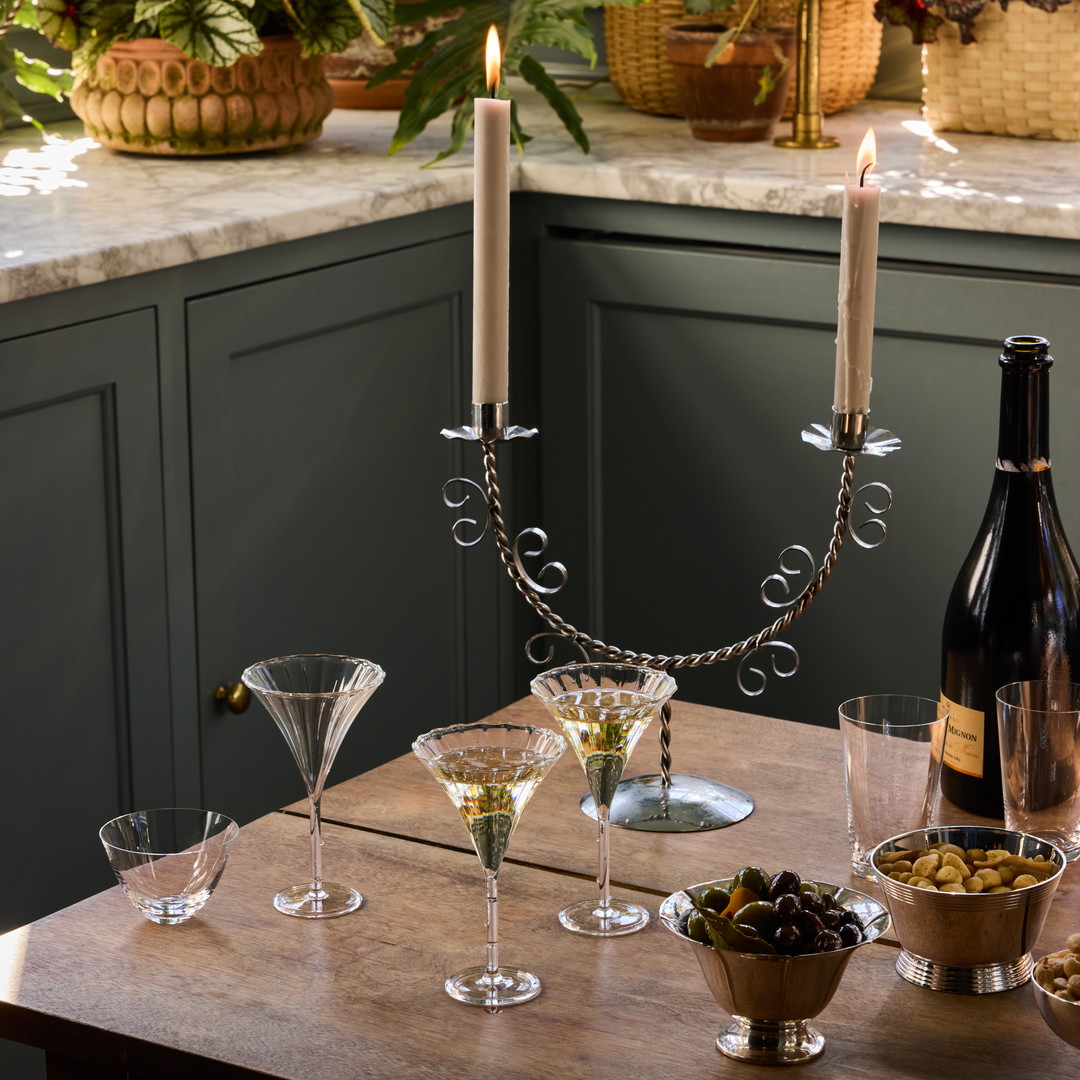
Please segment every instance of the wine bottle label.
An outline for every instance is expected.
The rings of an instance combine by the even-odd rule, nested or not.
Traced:
[[[981,779],[983,775],[984,728],[985,720],[984,713],[955,703],[942,694],[941,701],[949,708],[949,718],[946,727],[935,732],[933,750],[935,757],[957,772]]]

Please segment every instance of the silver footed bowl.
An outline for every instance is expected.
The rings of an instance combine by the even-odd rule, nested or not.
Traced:
[[[1058,997],[1044,989],[1036,980],[1032,978],[1032,985],[1038,1009],[1049,1028],[1060,1038],[1072,1047],[1080,1049],[1080,1002],[1072,1002]]]
[[[709,989],[720,1006],[733,1017],[733,1022],[716,1037],[717,1050],[733,1059],[756,1064],[798,1064],[818,1056],[823,1050],[825,1038],[806,1022],[821,1013],[833,998],[849,961],[857,949],[879,937],[890,926],[887,909],[872,897],[848,888],[814,881],[820,892],[832,893],[841,907],[855,910],[865,930],[862,943],[830,952],[791,956],[718,950],[690,938],[685,934],[685,920],[692,907],[688,890],[699,896],[712,885],[731,891],[732,877],[695,885],[665,898],[658,913],[664,926],[694,950]]]
[[[900,849],[917,850],[943,841],[965,849],[1002,849],[1029,858],[1039,855],[1056,865],[1054,873],[1040,884],[1004,893],[943,893],[911,886],[876,872],[876,878],[884,892],[896,936],[902,947],[896,965],[899,975],[915,985],[952,993],[983,994],[1013,989],[1029,980],[1033,966],[1030,952],[1040,934],[1065,865],[1063,853],[1052,844],[1032,835],[993,826],[954,826],[923,829],[889,838],[870,853],[870,863],[876,869],[880,854]]]

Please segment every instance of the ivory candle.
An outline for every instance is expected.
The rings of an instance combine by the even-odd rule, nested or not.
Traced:
[[[856,183],[845,185],[842,217],[834,407],[837,413],[868,413],[872,381],[871,373],[878,244],[880,188],[867,180],[876,158],[876,144],[872,128],[866,134],[858,152]]]
[[[473,279],[473,370],[472,399],[474,403],[500,403],[508,400],[509,242],[509,166],[510,102],[492,97],[476,97],[474,104],[474,254]],[[486,79],[489,92],[493,95],[499,86],[501,59],[498,36],[493,25],[488,32],[486,52]]]

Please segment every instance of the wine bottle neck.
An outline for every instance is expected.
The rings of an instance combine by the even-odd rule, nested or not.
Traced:
[[[1005,472],[1042,473],[1050,468],[1049,443],[1049,368],[1053,361],[1044,348],[1022,351],[1008,350],[1001,356],[1002,381],[997,464],[998,469]]]

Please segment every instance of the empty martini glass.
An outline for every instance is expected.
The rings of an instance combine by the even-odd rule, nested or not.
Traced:
[[[445,990],[455,1000],[494,1009],[527,1001],[541,993],[540,980],[531,973],[499,964],[497,876],[510,838],[524,808],[545,775],[564,752],[566,744],[561,735],[547,729],[505,724],[474,724],[437,729],[418,737],[413,744],[414,753],[437,779],[460,812],[484,870],[487,886],[487,950],[485,966],[472,967],[446,980]]]
[[[305,783],[309,799],[312,872],[311,882],[281,890],[274,898],[274,907],[285,914],[309,918],[327,918],[345,914],[360,907],[364,898],[356,889],[322,880],[321,798],[326,779],[345,735],[359,711],[386,676],[381,668],[368,660],[328,654],[305,654],[280,657],[256,663],[243,672],[242,680],[267,709],[287,741]]]
[[[676,683],[668,673],[644,667],[612,663],[589,663],[564,666],[544,673],[533,680],[530,688],[560,725],[583,766],[597,810],[599,853],[598,883],[600,900],[587,900],[569,906],[558,914],[561,924],[572,931],[597,936],[618,936],[642,929],[649,920],[648,910],[636,904],[612,899],[610,888],[609,845],[609,819],[611,803],[627,760],[651,720],[676,691]]]

